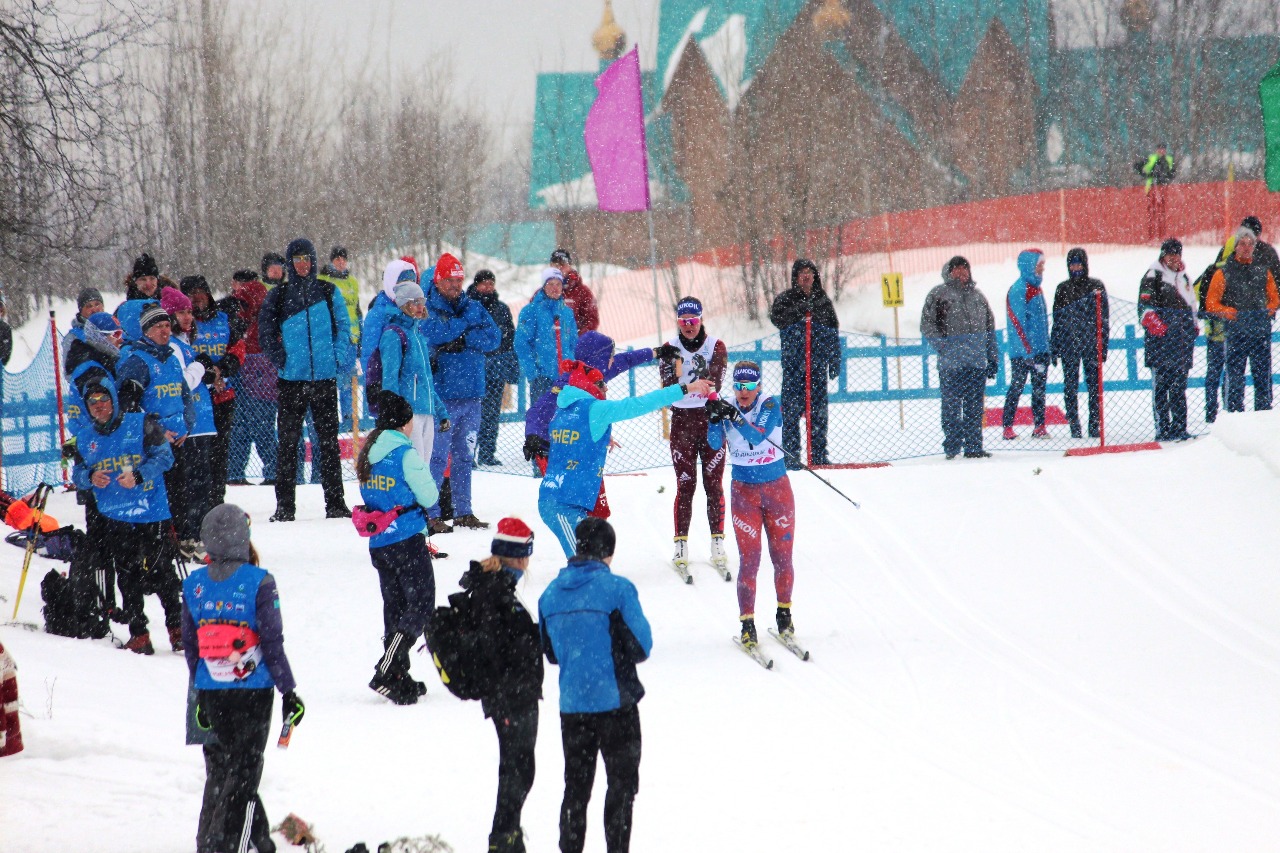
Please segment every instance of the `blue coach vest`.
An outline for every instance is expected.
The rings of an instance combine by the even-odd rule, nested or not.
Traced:
[[[257,636],[256,600],[259,588],[267,573],[265,569],[245,563],[223,581],[212,581],[207,567],[202,567],[191,573],[183,584],[184,602],[189,609],[201,638],[200,657],[196,670],[195,687],[199,690],[272,688],[274,682],[264,662]],[[205,633],[216,625],[245,628],[240,640],[242,647],[224,654],[211,651]]]
[[[108,518],[129,523],[145,523],[165,520],[171,517],[163,478],[141,482],[132,489],[127,489],[119,485],[114,478],[122,473],[126,465],[131,465],[136,473],[143,459],[145,414],[139,413],[124,414],[118,427],[111,434],[103,435],[90,425],[77,432],[77,449],[89,470],[106,470],[113,477],[107,486],[93,488],[98,510]]]
[[[197,322],[193,347],[198,354],[206,355],[216,363],[220,361],[226,356],[231,337],[229,319],[226,313],[219,311],[210,319]],[[235,387],[234,377],[223,377],[229,387]]]
[[[209,386],[202,382],[189,389],[192,398],[196,419],[190,433],[193,436],[214,435],[217,431],[214,419],[213,405]],[[175,337],[171,342],[176,342],[185,360],[188,364],[196,360],[196,350],[184,341]]]
[[[592,439],[589,421],[591,404],[597,401],[585,399],[557,411],[550,424],[550,448],[546,473],[540,487],[539,498],[589,510],[596,504],[603,475],[612,428],[608,427],[599,442]]]
[[[141,347],[131,353],[144,360],[150,375],[150,380],[143,396],[142,405],[145,412],[158,415],[166,429],[182,437],[188,433],[184,417],[183,390],[186,382],[177,358],[169,357],[162,362]]]
[[[366,506],[376,510],[385,511],[398,507],[418,507],[417,498],[403,475],[403,456],[413,448],[406,445],[397,447],[386,456],[372,465],[370,479],[360,483],[361,494]],[[426,527],[425,514],[419,509],[401,515],[382,532],[370,538],[369,548],[383,547],[406,539],[423,531]]]

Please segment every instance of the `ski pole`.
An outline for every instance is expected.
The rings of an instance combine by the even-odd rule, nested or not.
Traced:
[[[814,476],[825,485],[831,489],[847,501],[857,509],[861,508],[859,503],[846,495],[829,481],[766,436],[765,440],[771,445],[779,450],[801,468]]]
[[[51,487],[44,483],[40,483],[37,487],[31,502],[32,514],[32,521],[26,546],[23,564],[12,619],[16,620],[32,557],[35,551],[40,523],[44,514],[44,510]]]

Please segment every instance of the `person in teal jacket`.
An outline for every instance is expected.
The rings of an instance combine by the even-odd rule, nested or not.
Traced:
[[[1010,440],[1017,438],[1013,425],[1021,394],[1029,375],[1032,385],[1032,412],[1034,424],[1033,438],[1049,438],[1045,425],[1045,393],[1048,367],[1051,359],[1047,307],[1041,286],[1045,264],[1044,254],[1039,249],[1028,249],[1020,253],[1017,261],[1020,277],[1009,289],[1006,304],[1008,326],[1006,332],[1008,342],[1011,372],[1003,412],[1003,439]]]
[[[539,400],[561,374],[560,362],[575,359],[575,347],[579,334],[572,310],[565,302],[563,296],[564,281],[562,272],[553,267],[549,267],[542,272],[543,287],[519,313],[514,341],[514,345],[522,374],[528,382],[530,403]]]
[[[437,392],[432,370],[429,346],[421,331],[420,322],[426,315],[425,298],[421,287],[410,278],[398,283],[394,292],[398,312],[387,316],[379,346],[382,366],[382,389],[399,395],[410,403],[413,413],[411,440],[415,449],[423,459],[430,459],[434,444],[436,418],[440,419],[443,431],[449,424],[448,410]]]
[[[416,453],[408,436],[415,417],[411,406],[404,398],[384,389],[377,398],[378,418],[358,457],[356,471],[366,512],[385,514],[390,523],[369,538],[370,559],[378,573],[383,601],[383,652],[369,687],[398,705],[415,704],[426,691],[425,685],[411,678],[409,652],[419,636],[423,636],[435,604],[435,578],[424,532],[426,528],[425,509],[438,501],[437,487],[423,458]]]

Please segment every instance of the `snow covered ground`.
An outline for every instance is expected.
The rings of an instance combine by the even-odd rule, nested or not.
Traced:
[[[635,851],[1160,851],[1280,851],[1280,586],[1273,535],[1280,508],[1279,412],[1226,416],[1212,436],[1161,451],[1082,459],[1002,454],[987,462],[925,460],[891,468],[823,474],[864,505],[856,511],[804,471],[791,475],[797,498],[795,621],[814,659],[804,664],[767,640],[776,668],[767,673],[729,643],[738,623],[734,588],[697,563],[694,586],[683,586],[668,566],[673,475],[668,469],[608,479],[620,544],[615,568],[635,581],[655,632],[654,656],[640,667],[645,748],[633,841]],[[484,849],[496,785],[496,740],[477,704],[455,700],[439,683],[425,654],[413,659],[431,692],[417,707],[395,708],[365,687],[380,649],[380,598],[365,546],[345,521],[323,521],[317,487],[302,487],[297,524],[268,525],[271,491],[248,486],[229,493],[253,514],[255,542],[280,584],[288,649],[308,711],[287,753],[270,746],[261,793],[273,822],[292,811],[312,821],[330,853],[399,836],[441,833],[459,852]],[[198,748],[183,746],[185,666],[164,644],[148,659],[96,643],[0,627],[20,666],[25,753],[0,761],[0,850],[144,853],[192,849],[204,771]],[[523,816],[531,851],[555,850],[562,773],[554,667],[548,670],[538,748],[538,777]],[[486,520],[519,513],[537,529],[537,547],[523,597],[532,604],[563,561],[534,508],[536,481],[482,472],[476,479],[477,511]],[[454,590],[467,558],[487,550],[488,535],[465,530],[437,540],[452,556],[436,565],[441,597]],[[0,605],[9,616],[22,553],[0,545]],[[39,580],[50,564],[35,560],[19,618],[40,621]],[[602,772],[591,812],[588,850],[602,851]],[[758,607],[763,623],[773,611],[772,587],[763,571]],[[59,495],[52,509],[63,522],[80,520],[72,499]],[[705,557],[709,540],[696,510],[693,552]]]

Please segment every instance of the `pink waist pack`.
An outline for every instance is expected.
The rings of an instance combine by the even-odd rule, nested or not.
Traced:
[[[359,505],[352,508],[352,522],[361,537],[367,538],[383,533],[399,516],[413,508],[397,506],[390,510],[375,510],[363,505]]]

